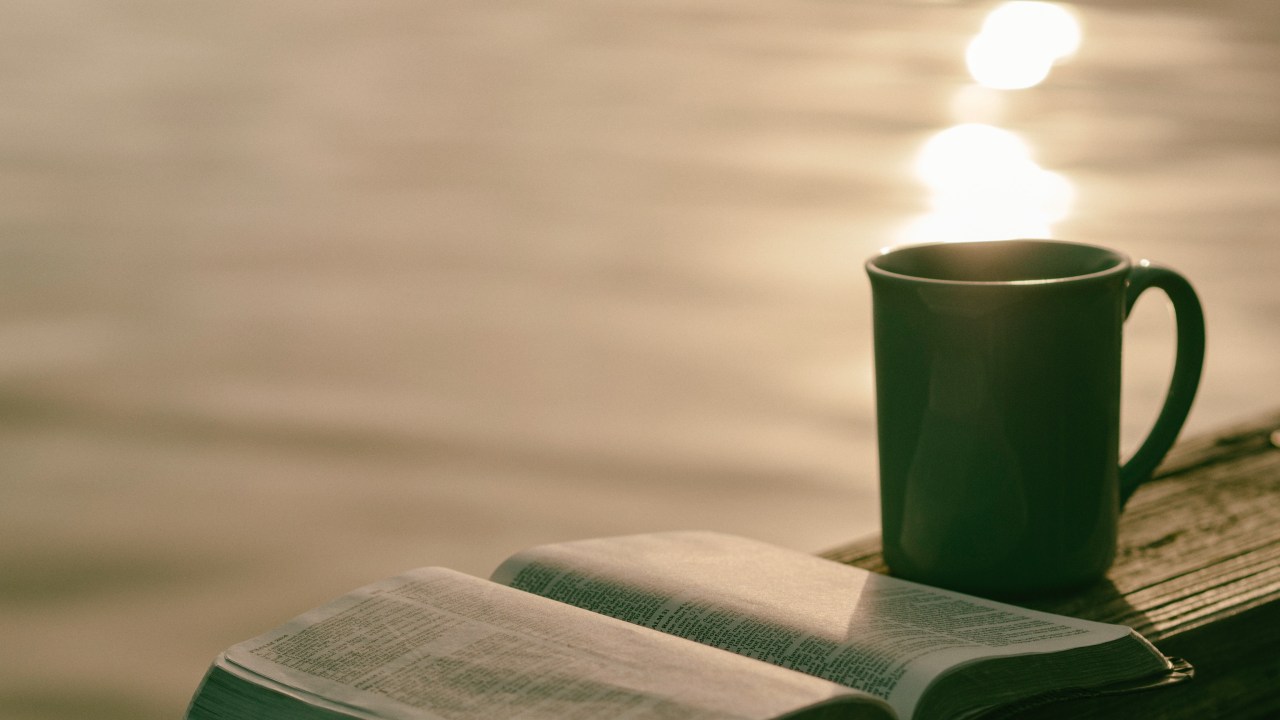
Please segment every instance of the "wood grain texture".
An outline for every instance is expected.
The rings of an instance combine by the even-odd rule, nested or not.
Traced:
[[[1017,604],[1057,613],[1134,627],[1168,654],[1188,659],[1197,668],[1195,681],[1153,692],[1059,703],[1018,717],[1055,718],[1104,718],[1129,716],[1147,718],[1280,718],[1280,411],[1253,421],[1183,441],[1171,452],[1155,478],[1137,491],[1122,517],[1116,562],[1104,580],[1070,594],[1017,600]],[[887,573],[877,536],[829,550],[823,557]]]

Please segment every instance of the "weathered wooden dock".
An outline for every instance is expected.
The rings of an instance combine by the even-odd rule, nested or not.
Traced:
[[[1154,479],[1132,497],[1121,521],[1117,561],[1103,581],[1071,594],[1020,603],[1041,610],[1134,627],[1167,654],[1184,658],[1196,668],[1194,680],[1154,691],[1065,701],[1013,716],[1019,718],[1280,718],[1280,411],[1218,433],[1184,440],[1170,454]],[[870,538],[822,553],[828,558],[887,573],[880,551],[880,538]]]

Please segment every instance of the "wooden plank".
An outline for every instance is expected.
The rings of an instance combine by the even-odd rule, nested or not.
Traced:
[[[1018,602],[1026,606],[1089,619],[1130,625],[1149,638],[1166,653],[1186,658],[1197,668],[1195,681],[1149,693],[1059,703],[1019,717],[1054,718],[1103,718],[1131,716],[1145,718],[1280,717],[1280,411],[1214,434],[1186,439],[1172,451],[1153,481],[1138,489],[1121,519],[1117,560],[1104,580],[1073,593]],[[886,573],[877,536],[826,551],[824,557]]]

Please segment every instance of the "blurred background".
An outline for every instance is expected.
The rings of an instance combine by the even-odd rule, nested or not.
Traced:
[[[217,652],[363,583],[412,567],[439,564],[484,576],[505,556],[532,543],[689,527],[720,530],[816,552],[878,528],[867,255],[900,242],[1045,236],[1103,244],[1184,270],[1203,296],[1209,329],[1208,367],[1186,432],[1202,432],[1274,408],[1280,400],[1280,247],[1280,5],[1259,1],[1028,3],[766,0],[251,2],[3,0],[0,40],[0,716],[15,720],[176,718]],[[1162,296],[1146,296],[1126,331],[1124,446],[1132,449],[1153,419],[1172,365],[1172,324]]]

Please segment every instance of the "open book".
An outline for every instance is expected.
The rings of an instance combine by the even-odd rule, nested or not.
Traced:
[[[628,536],[541,546],[510,557],[486,581],[437,567],[417,570],[369,585],[225,652],[216,660],[190,704],[187,720],[264,718],[450,720],[505,718],[737,719],[960,718],[1072,696],[1158,686],[1189,677],[1189,666],[1176,666],[1130,628],[1046,614],[908,582],[746,539],[704,531]]]

